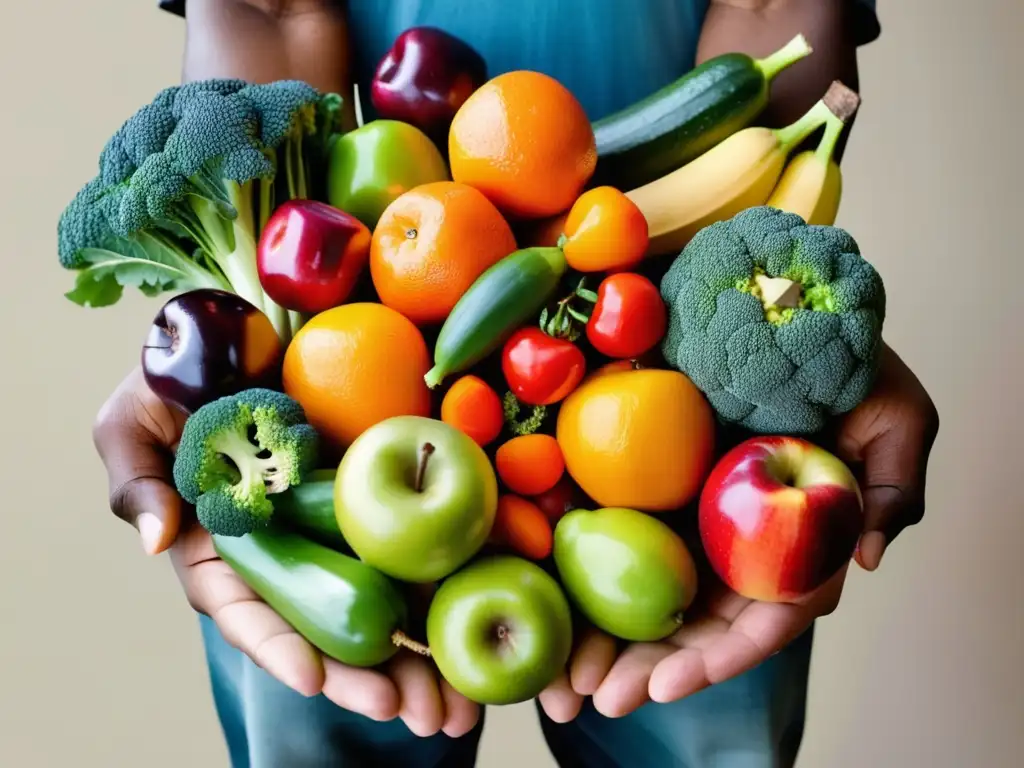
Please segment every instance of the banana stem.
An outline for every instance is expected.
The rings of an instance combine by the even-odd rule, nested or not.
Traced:
[[[829,117],[834,115],[823,100],[819,100],[815,105],[796,121],[788,126],[775,130],[776,139],[783,150],[787,152],[802,142],[812,133],[828,121]]]
[[[813,49],[803,34],[799,34],[777,51],[763,58],[755,60],[755,64],[762,74],[766,81],[770,81],[783,70],[811,54]]]
[[[839,139],[845,127],[845,123],[833,114],[827,121],[824,134],[822,139],[815,151],[815,157],[817,161],[827,165],[832,159]]]

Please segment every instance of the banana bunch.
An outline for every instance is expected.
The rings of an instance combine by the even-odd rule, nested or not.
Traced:
[[[859,95],[841,83],[835,81],[824,96],[807,113],[790,125],[780,129],[753,126],[738,131],[689,163],[656,180],[628,192],[627,196],[640,208],[648,222],[651,255],[679,253],[698,231],[715,222],[729,219],[747,208],[768,205],[800,215],[810,224],[832,224],[836,217],[842,190],[842,176],[833,154],[837,140],[859,106]],[[796,147],[824,124],[824,135],[816,149],[804,151],[791,158]]]

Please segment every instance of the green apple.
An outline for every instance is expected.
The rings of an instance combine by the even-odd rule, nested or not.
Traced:
[[[435,593],[428,610],[426,630],[428,647],[440,673],[453,688],[467,698],[482,705],[502,705],[518,703],[534,698],[566,668],[572,647],[572,625],[570,604],[555,579],[535,563],[514,556],[498,555],[479,559],[447,578]]]
[[[416,186],[449,178],[448,168],[439,149],[421,130],[410,124],[395,120],[379,119],[337,137],[331,146],[327,171],[327,202],[359,219],[372,231],[386,207],[397,197]]]
[[[654,642],[670,636],[682,625],[684,611],[693,603],[697,587],[696,566],[684,541],[663,521],[643,512],[624,508],[606,508],[593,511],[582,509],[572,511],[559,520],[554,533],[553,555],[560,579],[573,603],[595,626],[620,639],[635,642]]]
[[[457,570],[479,551],[488,538],[495,519],[498,492],[496,475],[484,450],[465,433],[441,421],[419,416],[398,416],[383,420],[363,432],[349,447],[339,465],[334,488],[335,513],[341,533],[354,553],[363,561],[395,579],[417,583],[434,582]]]

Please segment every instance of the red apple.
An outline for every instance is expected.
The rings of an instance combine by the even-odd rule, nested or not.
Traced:
[[[829,452],[805,439],[782,436],[766,436],[749,439],[727,452],[714,467],[704,487],[699,504],[699,527],[703,546],[713,569],[730,589],[750,599],[772,602],[792,601],[820,587],[851,558],[863,528],[863,500],[858,484],[849,467]]]
[[[371,234],[367,226],[354,216],[330,205],[312,200],[293,200],[279,206],[269,220],[260,239],[257,256],[257,265],[261,285],[270,298],[287,309],[309,314],[322,312],[342,304],[349,296],[368,262]]]

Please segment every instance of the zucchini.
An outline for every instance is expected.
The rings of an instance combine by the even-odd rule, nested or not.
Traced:
[[[758,60],[741,53],[726,53],[707,60],[680,78],[633,105],[593,123],[598,153],[595,182],[623,189],[633,189],[655,180],[691,161],[734,133],[752,124],[768,103],[770,85],[777,74],[813,52],[804,35],[797,35],[788,44],[769,56]]]
[[[416,646],[405,633],[409,619],[408,606],[397,584],[376,570],[358,560],[290,532],[262,530],[239,537],[213,536],[214,550],[252,590],[309,642],[327,656],[349,666],[372,667],[389,660],[401,646]]]
[[[300,483],[274,496],[274,523],[343,553],[352,554],[338,526],[334,505],[334,492],[336,469],[318,469],[309,473]]]
[[[426,383],[432,389],[438,386],[448,375],[464,371],[481,361],[504,343],[511,334],[525,323],[537,321],[541,310],[555,293],[569,266],[560,247],[531,247],[518,250],[500,260],[483,272],[457,302],[440,330],[434,349],[434,365],[425,376]]]

